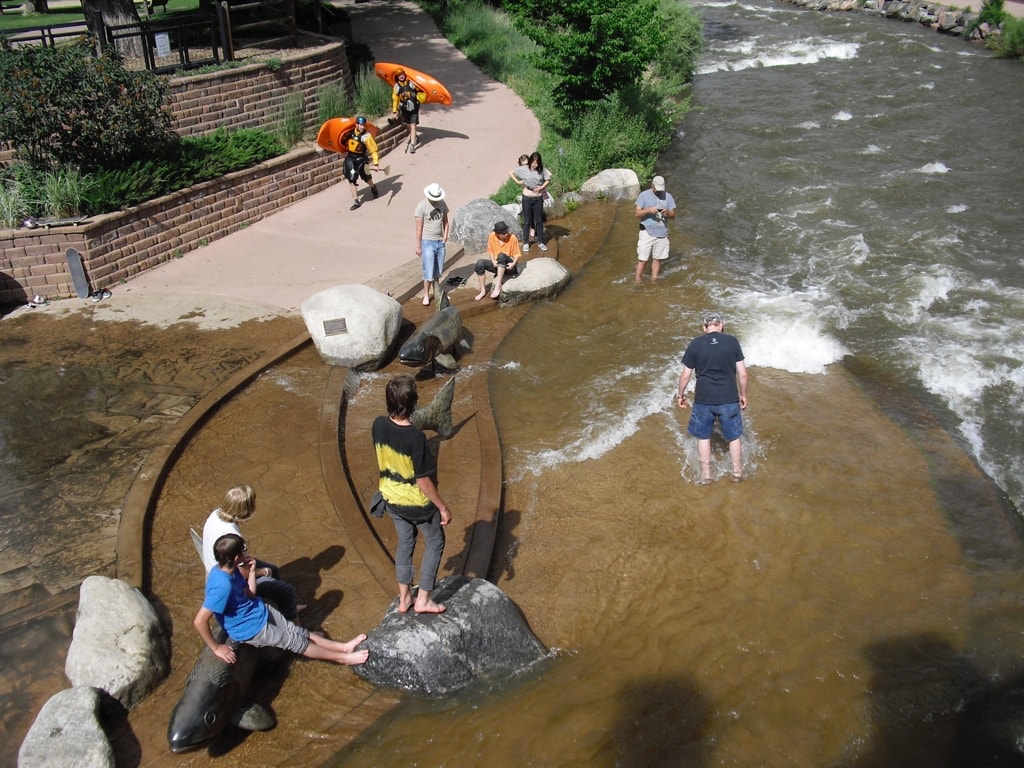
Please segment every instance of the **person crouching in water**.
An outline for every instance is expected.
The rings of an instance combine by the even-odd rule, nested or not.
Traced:
[[[346,665],[360,665],[368,659],[369,651],[356,649],[367,637],[363,633],[345,643],[331,640],[286,620],[277,609],[267,605],[255,594],[257,569],[242,537],[236,534],[225,534],[214,542],[214,553],[217,564],[208,574],[204,602],[193,622],[198,633],[213,654],[226,663],[233,664],[237,658],[230,644],[216,642],[209,625],[210,618],[215,616],[232,641],[259,647],[267,646],[284,649],[309,658],[327,660]]]
[[[438,614],[445,611],[445,606],[430,599],[445,545],[444,527],[452,520],[450,510],[438,492],[433,478],[436,473],[436,463],[423,432],[410,422],[418,400],[416,384],[411,376],[403,375],[391,379],[386,386],[385,397],[388,416],[377,416],[372,425],[371,432],[379,469],[378,489],[385,501],[385,507],[394,524],[398,540],[395,556],[396,577],[399,587],[398,613],[406,613],[411,608],[419,614]],[[426,547],[421,563],[419,586],[414,602],[412,594],[413,556],[418,531],[423,534]]]
[[[353,200],[350,210],[357,210],[362,204],[358,197],[357,185],[360,178],[369,185],[372,196],[375,200],[379,196],[379,192],[366,168],[368,156],[373,160],[373,170],[379,171],[379,154],[375,140],[367,128],[367,119],[363,116],[359,116],[353,129],[344,136],[343,143],[347,151],[344,163],[344,175],[348,179]]]

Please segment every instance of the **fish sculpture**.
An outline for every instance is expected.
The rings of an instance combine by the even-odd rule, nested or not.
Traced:
[[[439,310],[418,328],[400,349],[399,360],[402,364],[419,367],[438,364],[447,371],[456,370],[457,366],[453,351],[462,334],[461,316],[456,308],[451,306],[445,293],[438,301]]]
[[[251,700],[250,693],[260,651],[254,646],[231,643],[237,659],[234,664],[226,664],[205,645],[187,679],[182,696],[172,712],[168,729],[168,743],[173,753],[180,753],[206,745],[222,734],[229,724],[251,731],[266,731],[276,726],[276,719],[268,710]],[[221,643],[226,637],[221,627],[214,627],[214,637]]]
[[[432,429],[443,439],[450,439],[454,433],[452,414],[455,378],[453,376],[441,389],[430,404],[421,408],[417,408],[410,417],[410,421],[421,430]]]

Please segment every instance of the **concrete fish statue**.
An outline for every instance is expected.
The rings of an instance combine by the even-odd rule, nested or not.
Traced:
[[[420,326],[399,350],[399,361],[403,364],[417,367],[438,364],[447,370],[457,370],[457,365],[453,352],[454,347],[461,337],[462,331],[461,317],[457,309],[451,305],[447,298],[447,294],[443,294],[438,303],[438,312]]]
[[[432,429],[443,439],[450,439],[454,433],[452,414],[452,406],[454,395],[455,377],[452,377],[441,389],[430,404],[421,408],[417,408],[410,417],[410,421],[421,430]]]
[[[237,662],[233,664],[225,663],[204,646],[187,679],[182,696],[172,712],[168,729],[168,742],[172,752],[178,753],[204,746],[223,733],[229,724],[251,731],[266,731],[276,726],[276,719],[269,711],[249,698],[254,674],[259,658],[259,648],[244,644],[233,644]],[[214,633],[220,643],[225,636],[222,629],[216,627]]]

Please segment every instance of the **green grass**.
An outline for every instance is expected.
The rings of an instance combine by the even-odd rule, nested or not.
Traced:
[[[71,23],[84,23],[83,13],[80,6],[74,10],[62,7],[45,14],[36,13],[23,15],[18,11],[5,9],[0,18],[0,33]],[[159,20],[166,16],[172,16],[176,14],[188,14],[197,12],[199,8],[199,0],[169,0],[166,10],[158,9],[154,11],[151,18]],[[145,19],[145,12],[141,2],[137,2],[136,7],[141,19]]]

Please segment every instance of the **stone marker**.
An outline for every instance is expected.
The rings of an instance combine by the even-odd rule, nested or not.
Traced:
[[[403,315],[401,305],[394,299],[364,285],[340,285],[321,291],[308,298],[301,306],[301,314],[318,352],[327,364],[347,367],[357,371],[376,370],[386,365],[392,355],[402,322]]]

